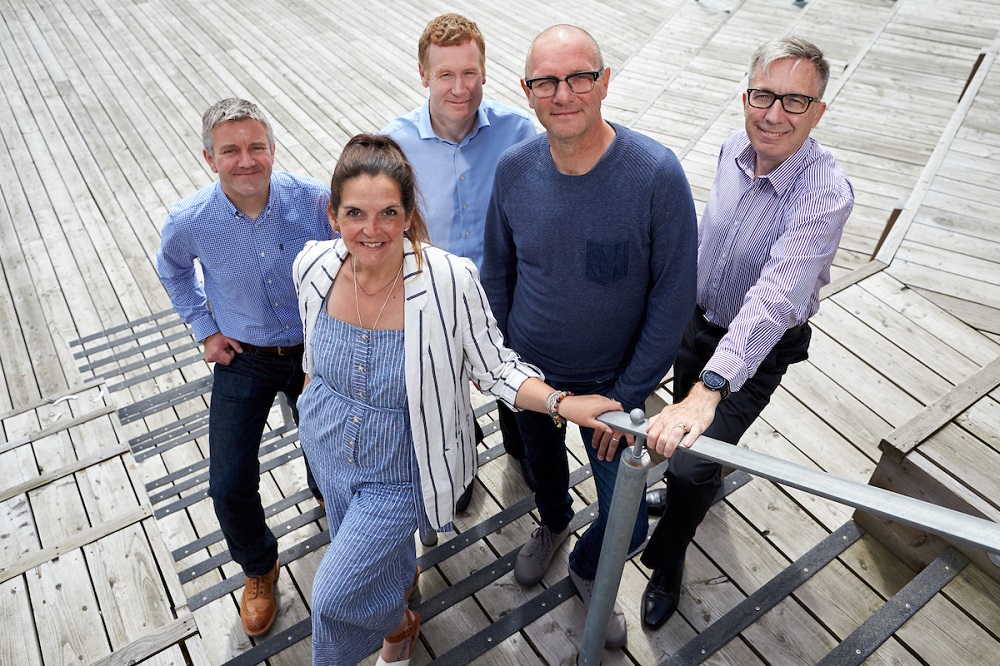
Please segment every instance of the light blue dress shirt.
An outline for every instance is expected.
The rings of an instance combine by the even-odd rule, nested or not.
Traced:
[[[303,343],[303,333],[291,271],[292,263],[307,241],[332,239],[333,234],[328,219],[329,187],[316,179],[275,171],[271,177],[268,204],[256,220],[241,214],[225,195],[218,181],[182,200],[172,207],[164,224],[160,248],[157,255],[157,270],[177,312],[192,328],[196,340],[201,341],[220,330],[228,338],[259,346],[293,346]],[[198,280],[194,259],[200,260],[205,286]]]
[[[471,132],[458,144],[439,138],[432,128],[428,101],[413,111],[390,122],[382,131],[400,144],[415,170],[420,197],[420,209],[428,227],[431,243],[452,253],[471,259],[479,269],[482,265],[485,222],[497,160],[506,149],[537,134],[534,122],[527,113],[499,102],[484,100],[479,107],[476,123]]]

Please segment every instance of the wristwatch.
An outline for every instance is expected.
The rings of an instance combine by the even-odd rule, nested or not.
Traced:
[[[720,394],[721,401],[723,401],[730,395],[730,385],[728,380],[712,370],[704,370],[700,376],[700,380],[707,388]]]

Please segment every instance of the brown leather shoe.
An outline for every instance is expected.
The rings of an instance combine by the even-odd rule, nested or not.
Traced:
[[[260,576],[247,576],[241,602],[240,615],[245,633],[250,636],[257,636],[269,630],[277,614],[277,606],[274,593],[274,584],[277,579],[279,571],[279,563],[277,559],[271,571]]]

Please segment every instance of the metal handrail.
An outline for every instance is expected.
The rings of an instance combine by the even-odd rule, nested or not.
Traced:
[[[866,512],[985,550],[991,559],[1000,565],[1000,524],[887,490],[860,483],[701,435],[687,451],[693,455],[862,510]],[[578,664],[600,664],[607,626],[622,574],[632,523],[626,520],[608,522],[579,658]],[[623,452],[611,507],[613,514],[620,507],[636,512],[644,487],[635,481],[641,475],[644,482],[644,469],[649,456],[644,450],[648,421],[640,408],[629,412],[606,412],[597,419],[620,432],[634,435],[636,444]],[[616,524],[626,525],[627,530],[610,528]]]
[[[707,437],[701,435],[687,451],[696,456],[817,495],[886,518],[982,549],[991,553],[1000,553],[1000,524],[887,490],[860,483]],[[647,420],[633,425],[629,415],[622,412],[607,412],[597,419],[625,433],[633,434],[645,441]]]

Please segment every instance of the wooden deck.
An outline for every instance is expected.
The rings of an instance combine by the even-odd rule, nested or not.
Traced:
[[[325,521],[305,492],[300,450],[276,407],[265,444],[261,492],[282,549],[281,614],[273,630],[255,645],[240,630],[236,600],[241,576],[224,549],[205,490],[207,367],[174,317],[152,266],[162,221],[170,204],[213,179],[200,154],[200,114],[215,99],[236,94],[258,101],[275,123],[278,167],[327,179],[343,144],[355,132],[375,129],[424,100],[415,67],[416,41],[427,19],[454,8],[477,20],[488,41],[488,96],[524,107],[517,81],[530,38],[551,23],[574,22],[590,29],[614,73],[605,115],[655,137],[680,155],[700,210],[711,185],[719,144],[742,123],[739,101],[750,53],[765,38],[791,31],[817,41],[833,63],[826,116],[815,132],[847,169],[858,196],[815,327],[810,360],[794,367],[742,445],[865,483],[880,465],[883,439],[917,451],[907,463],[942,479],[982,515],[998,516],[1000,390],[987,384],[969,408],[947,413],[927,432],[927,411],[975,377],[994,376],[1000,338],[1000,6],[988,0],[700,0],[509,3],[261,1],[0,0],[0,470],[0,664],[218,664],[227,663],[309,664],[308,616],[312,577],[322,555]],[[658,632],[642,630],[638,603],[649,573],[635,558],[626,564],[620,596],[631,629],[627,649],[604,654],[609,664],[699,663],[768,664],[857,663],[996,665],[1000,659],[1000,587],[993,564],[938,547],[932,549],[859,528],[848,507],[737,473],[704,523],[688,558],[680,613]],[[560,552],[542,586],[523,591],[510,574],[514,552],[536,525],[531,495],[503,454],[486,405],[480,420],[488,432],[475,501],[438,548],[417,547],[427,572],[421,579],[422,642],[413,663],[575,664],[584,610],[566,577],[567,547]],[[596,497],[580,441],[572,442],[578,534]],[[899,555],[915,547],[925,558]]]

